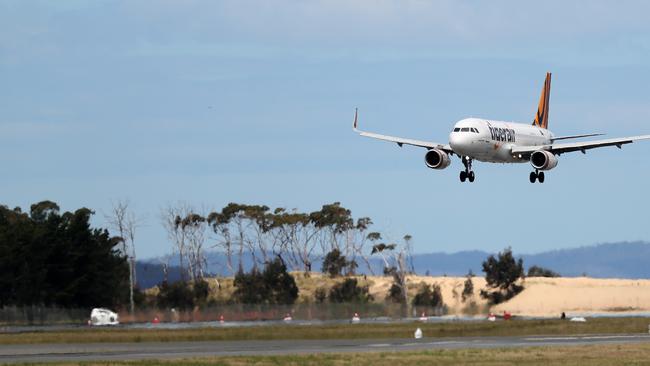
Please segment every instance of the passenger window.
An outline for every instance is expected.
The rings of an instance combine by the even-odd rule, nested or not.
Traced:
[[[469,132],[469,128],[462,128],[461,131],[464,132]]]
[[[459,132],[460,130],[460,128],[454,128],[453,132]]]

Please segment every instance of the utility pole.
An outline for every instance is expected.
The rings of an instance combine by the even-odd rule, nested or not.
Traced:
[[[130,257],[129,265],[130,269],[129,274],[130,287],[129,285],[130,293],[130,312],[133,316],[134,312],[134,272],[135,268],[134,261],[134,256]]]

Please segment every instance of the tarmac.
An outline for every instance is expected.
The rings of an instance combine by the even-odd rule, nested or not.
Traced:
[[[596,335],[562,336],[473,337],[402,339],[308,340],[240,341],[136,343],[43,344],[13,345],[0,345],[0,363],[33,363],[62,361],[69,362],[92,361],[123,361],[149,359],[170,360],[184,358],[230,356],[307,354],[322,353],[417,351],[436,349],[501,348],[548,346],[609,345],[615,344],[650,343],[650,334],[600,334]]]

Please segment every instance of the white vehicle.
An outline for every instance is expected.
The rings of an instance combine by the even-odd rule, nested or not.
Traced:
[[[94,326],[117,325],[119,324],[119,320],[118,315],[114,312],[107,309],[101,308],[94,308],[91,312],[91,317],[89,323]]]
[[[449,143],[447,144],[403,138],[362,131],[358,129],[358,112],[355,112],[353,130],[363,136],[397,143],[400,147],[405,144],[426,148],[425,163],[430,169],[443,169],[449,166],[453,155],[460,157],[465,169],[460,172],[460,182],[475,181],[475,174],[472,168],[473,160],[494,163],[523,163],[530,162],[534,170],[530,175],[530,183],[545,182],[544,171],[555,168],[558,163],[558,156],[564,153],[579,151],[583,153],[590,149],[608,146],[620,147],[637,140],[650,139],[650,135],[595,140],[579,142],[561,142],[565,140],[599,136],[603,134],[588,134],[558,137],[547,129],[548,125],[551,73],[547,73],[540,99],[537,113],[532,124],[525,124],[474,118],[463,119],[456,123],[449,137]]]

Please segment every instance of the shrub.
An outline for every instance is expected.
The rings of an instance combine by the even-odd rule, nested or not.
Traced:
[[[422,306],[438,308],[444,307],[444,303],[442,294],[441,289],[439,284],[434,284],[431,286],[421,281],[418,291],[414,297],[412,302],[414,306]]]
[[[404,294],[401,287],[397,284],[393,283],[390,288],[388,294],[387,293],[386,299],[395,303],[404,303],[405,299]]]
[[[298,297],[298,288],[294,278],[287,271],[286,265],[282,259],[279,257],[274,260],[266,264],[265,268],[263,272],[253,269],[250,273],[238,272],[234,280],[235,290],[233,294],[233,300],[240,303],[253,304],[293,304]]]
[[[294,278],[287,272],[287,268],[283,260],[279,257],[267,264],[263,273],[265,288],[266,286],[269,302],[275,304],[293,304],[298,297],[299,290]]]
[[[341,275],[342,271],[348,264],[345,256],[341,255],[341,253],[338,249],[334,249],[325,255],[322,265],[322,272],[329,274],[329,276],[333,278]]]
[[[209,293],[209,283],[202,279],[201,279],[194,282],[193,287],[193,296],[196,304],[204,305],[207,301]]]
[[[470,270],[468,274],[464,283],[463,289],[461,297],[463,302],[464,302],[468,299],[473,297],[474,291],[474,286],[473,281],[472,279],[474,275],[471,270]]]
[[[158,307],[163,308],[174,308],[184,310],[192,309],[194,306],[193,292],[188,283],[180,281],[170,284],[164,281],[160,286],[157,298]]]
[[[329,296],[329,302],[339,303],[350,302],[365,303],[372,301],[372,297],[369,293],[368,285],[362,287],[358,285],[357,279],[353,278],[349,278],[335,285],[330,289]]]
[[[516,282],[521,279],[524,273],[523,266],[523,261],[521,258],[516,262],[509,247],[502,252],[498,253],[498,258],[491,254],[482,265],[486,276],[486,280],[489,290],[481,290],[481,296],[486,299],[492,304],[498,304],[508,300],[515,296],[523,290],[523,287]]]
[[[320,287],[316,289],[314,293],[314,298],[316,302],[317,303],[321,304],[325,302],[327,298],[327,292],[325,288]]]
[[[534,265],[533,266],[529,268],[527,276],[530,277],[550,277],[552,278],[557,277],[561,277],[562,276],[558,273],[546,268]]]
[[[259,304],[265,302],[266,294],[266,289],[263,280],[262,274],[254,267],[248,274],[240,270],[235,276],[233,284],[235,288],[232,296],[233,302],[248,304]]]

